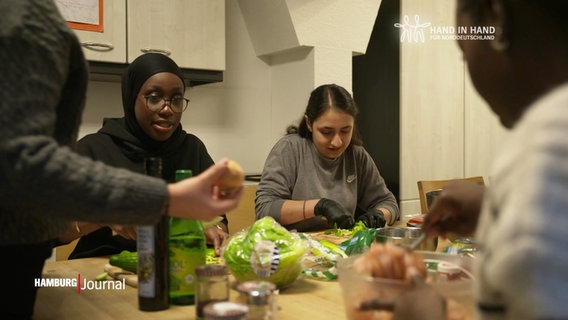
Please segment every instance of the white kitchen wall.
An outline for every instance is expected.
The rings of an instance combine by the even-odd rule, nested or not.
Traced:
[[[455,40],[435,39],[436,32],[431,29],[442,30],[450,30],[455,24],[455,1],[438,0],[434,1],[412,0],[402,0],[401,11],[401,24],[408,17],[408,24],[413,26],[424,25],[415,29],[423,33],[425,39],[401,39],[401,163],[400,167],[401,187],[400,201],[402,216],[408,216],[420,213],[417,180],[441,180],[468,177],[482,175],[488,184],[492,158],[505,138],[506,132],[488,106],[477,93],[471,83],[467,69]]]

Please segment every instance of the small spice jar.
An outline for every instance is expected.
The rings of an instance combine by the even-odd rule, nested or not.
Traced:
[[[228,270],[227,266],[218,264],[199,265],[195,270],[196,278],[195,288],[196,310],[196,315],[198,319],[204,319],[204,309],[207,304],[214,302],[229,301],[229,283]]]
[[[277,320],[277,304],[276,299],[278,292],[276,285],[267,281],[248,281],[240,283],[237,287],[239,294],[238,302],[248,305],[249,313],[246,319],[253,320]]]
[[[239,303],[224,301],[226,302],[218,302],[210,303],[205,306],[203,310],[204,318],[206,320],[239,320],[246,319],[248,312],[248,308],[246,305]]]

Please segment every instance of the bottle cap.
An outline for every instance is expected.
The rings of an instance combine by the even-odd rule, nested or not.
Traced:
[[[228,269],[226,265],[216,264],[208,264],[204,265],[196,266],[195,271],[196,276],[200,277],[215,276],[221,276],[228,275]]]
[[[241,293],[246,293],[255,290],[267,290],[272,293],[273,292],[277,289],[275,284],[271,282],[267,281],[255,280],[251,280],[253,281],[246,281],[241,283],[237,285],[237,290]]]
[[[175,171],[175,177],[176,181],[180,181],[184,179],[192,177],[192,170],[186,169],[180,169]]]

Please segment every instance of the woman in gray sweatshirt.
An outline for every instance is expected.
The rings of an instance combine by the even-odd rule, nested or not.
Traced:
[[[336,226],[340,228],[351,228],[356,221],[361,221],[369,227],[382,227],[387,223],[392,224],[398,219],[400,214],[396,199],[387,187],[372,158],[362,146],[362,142],[355,125],[355,120],[358,109],[352,97],[343,87],[333,84],[325,84],[312,91],[304,116],[297,127],[293,126],[288,128],[288,134],[279,140],[268,155],[257,190],[255,202],[257,219],[270,216],[289,229],[295,229],[299,231],[309,231],[327,229]]]

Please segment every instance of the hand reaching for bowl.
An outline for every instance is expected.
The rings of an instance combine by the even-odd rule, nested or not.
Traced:
[[[354,261],[353,270],[360,274],[367,275],[377,278],[401,280],[410,281],[412,288],[394,299],[371,299],[362,301],[359,305],[358,311],[379,310],[392,312],[392,320],[403,320],[426,319],[438,320],[445,319],[446,311],[446,299],[425,282],[427,274],[426,265],[420,256],[399,246],[388,244],[373,243],[367,252]],[[368,313],[358,313],[359,318],[371,319]]]
[[[371,276],[375,278],[385,278],[403,280],[409,280],[414,276],[419,276],[426,277],[427,274],[426,265],[422,259],[416,254],[396,245],[388,244],[384,244],[373,242],[368,251],[356,260],[353,264],[353,268],[357,273]]]
[[[481,205],[483,198],[485,187],[477,183],[460,180],[456,180],[449,183],[445,186],[440,194],[436,197],[424,219],[422,228],[430,238],[439,235],[445,236],[446,233],[450,232],[462,235],[470,234],[475,230],[479,216]]]

